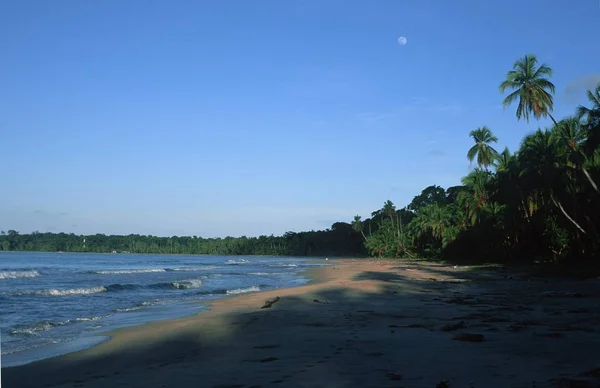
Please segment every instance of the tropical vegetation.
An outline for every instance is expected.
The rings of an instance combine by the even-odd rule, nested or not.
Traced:
[[[245,254],[326,256],[360,256],[426,258],[439,258],[455,260],[519,262],[538,261],[594,263],[600,255],[600,194],[598,184],[600,172],[600,84],[587,92],[589,105],[576,107],[573,115],[556,120],[553,115],[555,86],[550,80],[553,71],[547,64],[540,64],[534,55],[527,55],[516,61],[499,86],[505,108],[514,108],[517,120],[551,118],[552,125],[525,135],[518,149],[512,153],[506,146],[501,152],[495,148],[499,140],[486,125],[469,131],[474,143],[466,152],[467,161],[476,164],[457,186],[445,188],[435,185],[427,187],[408,204],[399,210],[389,199],[366,220],[357,215],[350,223],[338,222],[327,230],[296,233],[289,232],[279,237],[272,236],[208,239],[196,237],[110,236],[101,235],[81,236],[70,234],[35,233],[23,235],[11,230],[0,235],[0,250],[84,251],[105,252],[112,250],[144,253]]]

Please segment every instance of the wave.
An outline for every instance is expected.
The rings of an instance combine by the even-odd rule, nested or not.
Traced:
[[[39,272],[35,270],[26,270],[22,271],[0,271],[0,279],[5,279],[26,278],[33,278],[39,276],[40,276]]]
[[[10,329],[9,333],[14,336],[24,335],[29,336],[40,336],[39,332],[48,331],[56,327],[58,327],[78,323],[96,321],[104,317],[96,316],[98,317],[82,318],[76,318],[72,320],[68,319],[64,321],[53,321],[45,320],[37,323],[31,326],[24,326],[22,325],[16,326]]]
[[[165,301],[157,300],[158,301],[150,302],[148,301],[142,302],[131,307],[125,308],[119,308],[114,311],[116,312],[128,312],[138,310],[142,308],[159,304],[165,303]]]
[[[157,283],[148,285],[132,284],[120,284],[118,283],[104,286],[100,286],[85,288],[81,288],[65,289],[61,290],[57,289],[39,290],[18,291],[12,294],[14,296],[62,296],[87,295],[105,292],[115,292],[133,290],[144,288],[167,289],[177,289],[182,290],[200,288],[202,285],[202,279],[190,279],[180,281]]]
[[[212,270],[216,268],[215,266],[202,266],[198,267],[187,267],[169,268],[165,269],[168,271],[175,271],[180,272],[187,271],[191,272],[208,270]]]
[[[279,263],[277,264],[270,264],[269,267],[276,267],[283,268],[281,267],[290,268],[298,267],[298,264],[284,263]]]
[[[159,283],[151,285],[150,287],[155,288],[179,289],[189,289],[200,288],[202,285],[202,281],[199,279],[193,279],[189,280],[185,280],[183,281],[171,282]]]
[[[165,269],[125,269],[121,270],[112,270],[90,271],[86,272],[90,274],[109,275],[132,274],[153,273],[157,273],[164,272],[168,271]]]
[[[44,290],[24,291],[20,291],[12,295],[23,296],[61,296],[82,295],[86,295],[104,292],[108,291],[107,287],[99,286],[101,287],[79,288],[62,290],[54,289]]]
[[[246,293],[251,292],[256,292],[261,291],[261,287],[268,287],[268,285],[256,285],[252,286],[243,288],[231,289],[216,289],[201,291],[196,293],[195,295],[234,295]]]
[[[112,284],[104,287],[109,291],[117,291],[134,290],[140,288],[140,285],[132,284],[123,284],[115,283],[117,284]]]
[[[250,286],[252,287],[243,288],[228,290],[226,292],[227,295],[233,295],[246,293],[251,292],[256,292],[260,291],[260,287],[258,286]]]
[[[242,259],[238,259],[240,260],[228,260],[224,263],[226,264],[229,265],[240,265],[248,263],[248,260]]]
[[[188,267],[166,268],[133,269],[107,270],[103,270],[87,271],[88,274],[107,275],[137,274],[155,273],[174,272],[191,272],[207,270],[211,270],[215,268],[214,266],[200,266],[198,267]]]
[[[269,274],[271,273],[261,272],[250,272],[252,273],[248,273],[248,275],[263,276],[271,275]]]

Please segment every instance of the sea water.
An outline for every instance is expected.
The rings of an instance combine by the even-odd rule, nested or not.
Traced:
[[[309,280],[300,274],[303,269],[322,265],[319,260],[287,257],[246,257],[120,254],[49,253],[0,252],[0,329],[2,336],[2,366],[17,365],[90,346],[105,339],[98,334],[120,327],[142,324],[150,321],[180,317],[197,313],[207,309],[207,304],[195,303],[238,294],[303,285]]]

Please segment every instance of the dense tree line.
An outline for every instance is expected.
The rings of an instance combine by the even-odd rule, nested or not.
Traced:
[[[407,256],[438,257],[450,259],[512,261],[584,261],[593,262],[600,252],[600,192],[598,187],[600,168],[600,85],[587,92],[589,107],[579,106],[572,116],[557,121],[552,115],[554,86],[549,79],[552,74],[552,68],[538,62],[535,56],[527,55],[515,62],[500,86],[501,93],[508,92],[503,103],[506,108],[516,103],[516,118],[528,120],[549,117],[554,125],[526,135],[515,153],[506,148],[499,152],[493,146],[499,141],[488,127],[483,126],[469,132],[475,143],[466,153],[468,159],[479,166],[462,179],[462,185],[446,189],[436,186],[427,187],[410,205],[398,211],[389,200],[382,209],[372,214],[375,219],[362,221],[358,215],[354,221],[354,228],[362,234],[370,254],[387,257]]]
[[[600,253],[600,189],[600,85],[587,92],[589,107],[578,106],[573,115],[557,121],[552,115],[554,86],[550,80],[552,68],[538,62],[535,56],[527,55],[515,62],[500,86],[501,93],[509,92],[503,102],[506,108],[516,103],[516,118],[527,120],[549,117],[554,125],[526,135],[516,153],[506,148],[499,152],[494,147],[498,140],[486,125],[469,132],[475,144],[466,152],[467,159],[478,164],[458,185],[446,189],[435,185],[427,187],[404,208],[399,209],[389,200],[366,220],[357,215],[352,223],[338,222],[327,230],[296,233],[290,231],[281,237],[270,236],[209,239],[194,237],[115,236],[42,233],[20,234],[15,231],[0,234],[0,250],[112,252],[247,255],[343,256],[411,257],[513,262],[520,261],[593,261]]]
[[[16,231],[0,232],[0,250],[11,251],[48,251],[83,252],[119,252],[142,253],[179,254],[245,255],[282,255],[305,256],[362,256],[367,255],[360,234],[353,230],[349,223],[334,223],[331,228],[324,231],[314,231],[297,233],[289,232],[282,236],[239,237],[213,238],[189,237],[185,236],[161,237],[131,234],[126,236],[97,234],[88,236],[62,233],[42,233],[20,234]]]

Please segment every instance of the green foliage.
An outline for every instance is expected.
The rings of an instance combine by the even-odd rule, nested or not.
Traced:
[[[432,185],[424,189],[421,194],[417,195],[407,207],[407,210],[414,212],[418,212],[422,208],[429,205],[434,204],[442,204],[446,202],[447,198],[446,192],[441,186]]]
[[[489,144],[498,142],[497,137],[493,135],[490,129],[484,126],[471,131],[469,135],[475,140],[475,145],[470,148],[467,153],[467,159],[471,162],[477,157],[477,165],[486,169],[495,162],[498,156],[498,152]]]
[[[553,94],[556,87],[546,78],[551,76],[553,72],[551,68],[544,64],[538,65],[538,61],[535,55],[529,54],[516,61],[513,65],[513,69],[508,72],[506,78],[500,85],[500,90],[503,94],[506,90],[514,90],[502,100],[505,108],[518,100],[518,104],[516,112],[517,120],[523,118],[528,122],[531,114],[537,119],[549,115],[553,108]]]
[[[281,255],[304,256],[362,256],[366,253],[361,235],[355,232],[349,223],[335,223],[329,230],[296,233],[290,232],[280,237],[271,236],[247,237],[206,238],[181,236],[165,237],[147,236],[134,234],[125,236],[99,234],[86,236],[62,233],[43,233],[19,234],[15,232],[0,236],[0,248],[5,251],[54,251],[77,252],[124,252],[135,253],[237,255]]]

